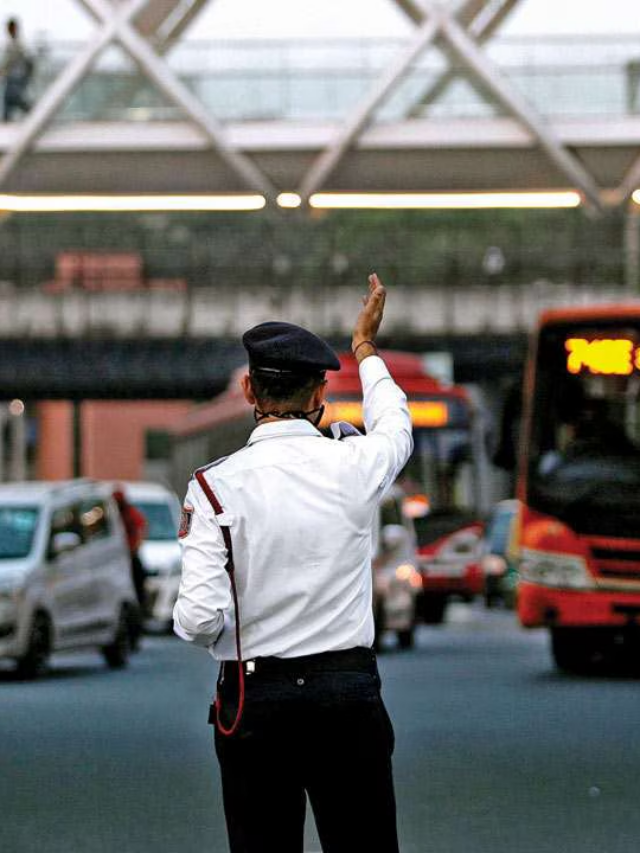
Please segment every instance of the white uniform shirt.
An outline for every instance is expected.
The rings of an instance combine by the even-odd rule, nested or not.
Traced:
[[[339,441],[327,439],[306,420],[274,421],[255,427],[245,448],[205,469],[205,477],[225,511],[217,517],[196,479],[190,483],[185,502],[187,512],[192,508],[190,530],[181,540],[183,555],[180,589],[174,611],[174,630],[182,639],[207,647],[217,660],[236,659],[235,624],[224,542],[219,525],[229,525],[233,549],[241,628],[242,655],[245,660],[261,656],[293,657],[360,646],[371,647],[374,638],[371,559],[372,527],[380,499],[407,462],[413,447],[410,417],[404,394],[391,378],[382,359],[372,355],[360,363],[366,433]]]

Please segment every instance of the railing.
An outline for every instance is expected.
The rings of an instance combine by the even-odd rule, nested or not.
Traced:
[[[337,120],[356,104],[406,42],[398,39],[337,40],[331,41],[257,41],[183,42],[164,56],[169,66],[217,118],[223,121],[288,120]],[[495,39],[482,49],[521,92],[545,117],[621,117],[640,113],[640,37],[614,36],[605,38],[584,37]],[[441,47],[432,46],[420,57],[375,117],[380,122],[400,120],[409,114],[434,118],[464,118],[500,115],[500,108],[476,90],[459,63],[450,64]],[[58,117],[63,121],[109,120],[176,120],[182,117],[174,106],[166,103],[119,48],[112,47],[103,55],[92,73],[83,81]],[[72,57],[83,48],[83,44],[43,43],[37,47],[36,97]],[[442,80],[445,74],[450,80],[432,103],[428,95]]]
[[[104,338],[135,339],[143,337],[168,339],[195,338],[238,338],[247,327],[272,316],[276,305],[279,314],[325,335],[348,335],[354,305],[358,304],[361,288],[352,284],[332,288],[330,300],[323,288],[303,292],[294,290],[274,296],[269,290],[224,287],[198,288],[190,292],[174,293],[143,291],[122,294],[75,292],[51,295],[36,292],[0,293],[0,340]],[[547,308],[629,300],[629,294],[622,288],[556,286],[540,283],[527,288],[504,286],[491,289],[475,286],[446,287],[418,289],[396,285],[385,318],[385,335],[402,339],[425,335],[475,335],[521,333],[529,331],[540,311]]]

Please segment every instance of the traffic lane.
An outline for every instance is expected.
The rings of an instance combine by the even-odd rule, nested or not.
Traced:
[[[510,614],[462,607],[452,609],[453,622],[439,628],[421,628],[415,652],[382,654],[380,661],[386,699],[397,733],[395,764],[402,853],[505,853],[539,851],[628,853],[638,835],[636,771],[638,754],[636,735],[637,681],[567,678],[553,675],[543,633],[520,631]],[[113,853],[158,853],[226,851],[226,837],[210,729],[204,721],[216,670],[206,654],[171,639],[147,639],[128,671],[108,672],[96,654],[60,658],[51,677],[30,685],[0,676],[0,740],[2,747],[0,785],[3,807],[0,846],[9,853],[21,853],[39,847],[47,853]],[[306,850],[320,850],[310,816]]]
[[[411,658],[400,656],[385,671],[385,694],[398,734],[395,759],[397,791],[403,851],[498,853],[603,853],[625,853],[635,847],[640,830],[636,777],[640,756],[640,739],[637,734],[638,680],[634,678],[568,678],[552,671],[545,632],[523,632],[509,612],[459,607],[456,613],[465,615],[462,623],[421,630],[420,646]]]
[[[207,655],[185,648],[179,641],[144,638],[142,651],[133,658],[128,670],[108,671],[97,654],[59,656],[50,675],[37,683],[16,683],[9,674],[0,675],[0,737],[2,749],[0,788],[3,816],[0,828],[0,848],[7,853],[28,853],[39,847],[46,853],[148,853],[201,853],[206,850],[224,850],[225,834],[210,727],[205,723],[216,668]]]

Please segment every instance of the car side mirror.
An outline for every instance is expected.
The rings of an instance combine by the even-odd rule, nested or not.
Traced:
[[[51,540],[50,553],[52,557],[56,557],[62,554],[76,549],[81,543],[81,538],[77,533],[69,531],[56,533]]]

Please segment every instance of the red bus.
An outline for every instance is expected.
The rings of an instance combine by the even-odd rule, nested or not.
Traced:
[[[517,605],[520,622],[525,626],[549,628],[553,659],[560,670],[585,672],[598,662],[619,660],[621,656],[638,654],[640,641],[640,304],[625,306],[588,307],[544,312],[532,342],[525,380],[517,486],[521,512],[516,534],[519,571]]]
[[[420,355],[397,352],[382,352],[384,359],[395,379],[407,394],[414,428],[415,451],[403,475],[404,483],[412,482],[428,495],[431,508],[472,507],[476,501],[471,434],[472,408],[466,391],[459,386],[442,384],[427,373]],[[226,390],[208,403],[193,408],[173,432],[173,483],[179,493],[184,493],[192,472],[206,462],[232,453],[244,444],[255,425],[252,408],[246,403],[239,385],[239,378],[248,369],[244,366],[234,373]],[[361,389],[357,363],[350,353],[340,355],[341,371],[327,373],[327,406],[320,428],[325,428],[332,422],[344,420],[362,429]]]
[[[407,502],[424,555],[419,564],[423,580],[423,593],[418,605],[429,622],[442,621],[446,601],[453,596],[469,599],[480,591],[482,584],[468,585],[466,563],[471,562],[473,549],[469,543],[467,560],[462,562],[460,553],[454,561],[434,558],[429,549],[435,543],[445,543],[447,535],[476,520],[478,516],[478,497],[477,456],[475,452],[473,408],[467,392],[462,387],[443,384],[428,374],[419,355],[389,351],[382,354],[392,374],[407,395],[413,423],[415,449],[399,483],[407,496],[424,495],[429,499]],[[255,425],[252,410],[247,404],[239,386],[239,377],[247,368],[242,368],[231,379],[228,389],[210,403],[194,408],[173,433],[173,485],[182,495],[193,471],[206,462],[232,453],[245,443]],[[351,353],[340,355],[341,368],[339,372],[328,372],[327,405],[321,428],[326,428],[330,422],[344,420],[362,429],[361,390],[357,364]]]

